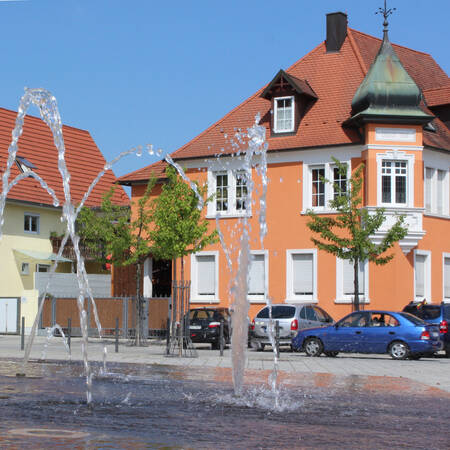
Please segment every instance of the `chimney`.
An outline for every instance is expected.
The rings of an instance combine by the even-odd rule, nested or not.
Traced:
[[[340,12],[336,12],[334,13],[330,13],[325,16],[327,17],[326,24],[327,31],[326,40],[326,48],[327,52],[339,52],[340,49],[347,35],[347,14]]]

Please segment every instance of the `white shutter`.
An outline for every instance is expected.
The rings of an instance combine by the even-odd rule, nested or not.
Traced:
[[[425,265],[426,255],[417,255],[416,253],[415,260],[415,296],[421,298],[425,297]]]
[[[439,214],[443,214],[444,202],[444,193],[445,185],[444,180],[445,182],[445,176],[446,172],[442,170],[437,170],[437,178],[436,199],[436,205],[437,203],[436,212]]]
[[[295,295],[313,295],[313,254],[292,254],[293,276],[293,290]]]
[[[444,261],[444,296],[446,299],[450,299],[450,258],[445,258]]]
[[[197,272],[198,294],[201,295],[215,295],[215,255],[197,255]]]
[[[343,291],[344,295],[354,295],[354,272],[353,261],[347,260],[342,260],[343,266]],[[364,263],[360,262],[359,264],[358,285],[359,294],[362,295],[364,294],[364,283],[365,279],[364,270]]]
[[[256,254],[252,256],[250,267],[249,280],[249,294],[254,295],[264,295],[265,291],[265,261],[264,254]]]

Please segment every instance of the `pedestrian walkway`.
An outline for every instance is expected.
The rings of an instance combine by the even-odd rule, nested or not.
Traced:
[[[409,379],[450,393],[450,358],[445,358],[443,352],[432,358],[423,358],[419,360],[394,361],[387,355],[340,354],[335,358],[324,357],[311,358],[302,353],[293,353],[281,350],[278,370],[288,373],[315,374],[319,373],[346,376],[362,375],[361,376],[389,377]],[[90,338],[88,349],[89,361],[103,361],[104,347],[107,351],[107,361],[113,363],[131,363],[136,364],[182,366],[186,368],[232,368],[230,349],[225,349],[222,357],[217,350],[211,350],[209,345],[196,345],[198,356],[194,358],[165,355],[165,341],[150,340],[147,347],[133,347],[126,341],[121,341],[116,354],[114,340],[101,340]],[[48,342],[45,337],[36,336],[30,356],[30,360],[68,360],[69,356],[61,338],[55,337]],[[247,370],[272,370],[274,366],[273,354],[269,348],[262,353],[249,348],[247,352]],[[4,336],[0,337],[0,359],[23,359],[24,351],[20,349],[21,345],[20,336]],[[81,339],[71,338],[71,361],[82,360]]]

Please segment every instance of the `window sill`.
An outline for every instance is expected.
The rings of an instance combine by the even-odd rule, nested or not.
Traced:
[[[248,295],[247,298],[250,304],[266,304],[266,300],[265,296],[258,295],[252,296]]]
[[[336,298],[334,301],[335,304],[352,304],[353,302],[353,298]],[[364,304],[370,304],[370,299],[360,298],[359,299],[359,303]]]
[[[425,216],[427,216],[435,218],[446,219],[450,219],[450,217],[449,215],[445,215],[431,212],[426,211],[422,214]]]
[[[253,214],[249,213],[240,213],[234,212],[232,213],[221,214],[219,213],[211,214],[207,214],[206,217],[208,219],[216,219],[239,218],[251,218]]]
[[[338,211],[333,209],[325,208],[310,208],[307,210],[303,210],[299,213],[302,215],[307,215],[309,211],[311,211],[316,214],[325,214],[323,215],[330,214],[338,214]]]
[[[318,303],[318,302],[317,298],[307,298],[291,297],[287,297],[289,298],[285,298],[285,303],[295,304],[312,303]]]
[[[204,303],[215,304],[219,304],[220,302],[220,300],[216,298],[215,299],[205,298],[191,298],[190,301],[190,303],[199,303],[206,304]]]

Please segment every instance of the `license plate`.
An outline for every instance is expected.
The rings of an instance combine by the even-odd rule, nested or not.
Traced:
[[[195,325],[190,325],[190,329],[193,330],[200,330],[201,328],[201,326]]]

